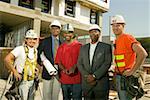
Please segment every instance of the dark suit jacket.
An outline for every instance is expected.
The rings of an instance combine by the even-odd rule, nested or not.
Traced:
[[[52,36],[51,36],[47,38],[46,38],[39,44],[38,51],[38,61],[37,59],[39,65],[40,64],[41,66],[41,62],[40,55],[43,51],[44,53],[44,54],[49,61],[54,65],[54,62],[52,48]],[[42,76],[43,79],[50,80],[51,78],[51,77],[48,73],[45,67],[43,67]],[[60,44],[64,41],[63,40],[60,36],[59,40],[59,44]]]
[[[77,66],[79,70],[81,73],[82,77],[82,81],[83,89],[87,89],[87,90],[91,88],[93,86],[91,86],[87,83],[85,78],[84,76],[86,75],[93,74],[95,75],[98,82],[96,86],[99,87],[96,89],[104,90],[108,90],[109,88],[109,84],[108,69],[110,68],[112,60],[112,52],[111,45],[105,43],[99,42],[98,42],[97,46],[96,46],[92,62],[92,64],[90,67],[89,51],[90,47],[90,43],[87,44],[81,47]]]

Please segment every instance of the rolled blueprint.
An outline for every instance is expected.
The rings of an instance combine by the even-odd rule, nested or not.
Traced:
[[[43,63],[43,64],[50,75],[57,75],[58,71],[56,69],[46,57],[43,52],[42,52],[40,56],[41,60]]]

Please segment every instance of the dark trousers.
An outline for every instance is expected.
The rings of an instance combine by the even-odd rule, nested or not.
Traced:
[[[101,78],[101,80],[97,80],[97,84],[92,86],[88,84],[83,84],[83,88],[84,100],[108,100],[109,92],[109,81],[108,77],[105,77]]]
[[[90,91],[90,93],[89,91],[87,95],[86,93],[84,96],[84,100],[108,100],[109,92],[109,90],[103,91],[101,91],[95,90],[94,89]],[[87,92],[86,90],[85,92]]]
[[[82,91],[81,84],[61,84],[62,88],[63,96],[63,100],[71,100],[71,98],[74,100],[82,100]]]

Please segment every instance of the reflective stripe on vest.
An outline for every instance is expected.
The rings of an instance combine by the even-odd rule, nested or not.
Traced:
[[[116,60],[120,60],[124,59],[124,55],[115,55]]]
[[[29,80],[33,80],[35,76],[35,69],[37,64],[36,57],[36,52],[34,49],[34,58],[32,63],[31,61],[28,57],[28,55],[29,51],[27,47],[24,47],[25,49],[26,58],[24,68],[23,80],[25,81]],[[29,71],[31,71],[31,76],[29,76]]]
[[[119,67],[125,67],[126,65],[124,59],[125,58],[124,55],[115,55],[116,66]]]

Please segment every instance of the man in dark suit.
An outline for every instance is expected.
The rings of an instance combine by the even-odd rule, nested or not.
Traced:
[[[38,63],[42,66],[43,66],[42,63],[40,56],[42,52],[43,52],[46,57],[50,62],[53,66],[54,65],[54,61],[58,46],[62,43],[63,39],[61,38],[60,38],[59,34],[61,29],[61,25],[59,21],[55,20],[50,24],[51,33],[50,37],[46,38],[39,44],[38,51]],[[45,67],[43,67],[42,75],[43,81],[43,100],[58,100],[58,96],[60,89],[60,84],[57,79],[56,79],[54,75],[49,75],[49,74]]]
[[[91,42],[81,47],[77,66],[80,72],[81,72],[82,78],[82,85],[84,97],[85,100],[108,100],[109,92],[109,82],[108,69],[110,68],[112,60],[112,54],[111,45],[101,42],[99,42],[99,38],[100,36],[101,30],[99,26],[95,24],[93,24],[89,29],[89,33],[91,41]]]

